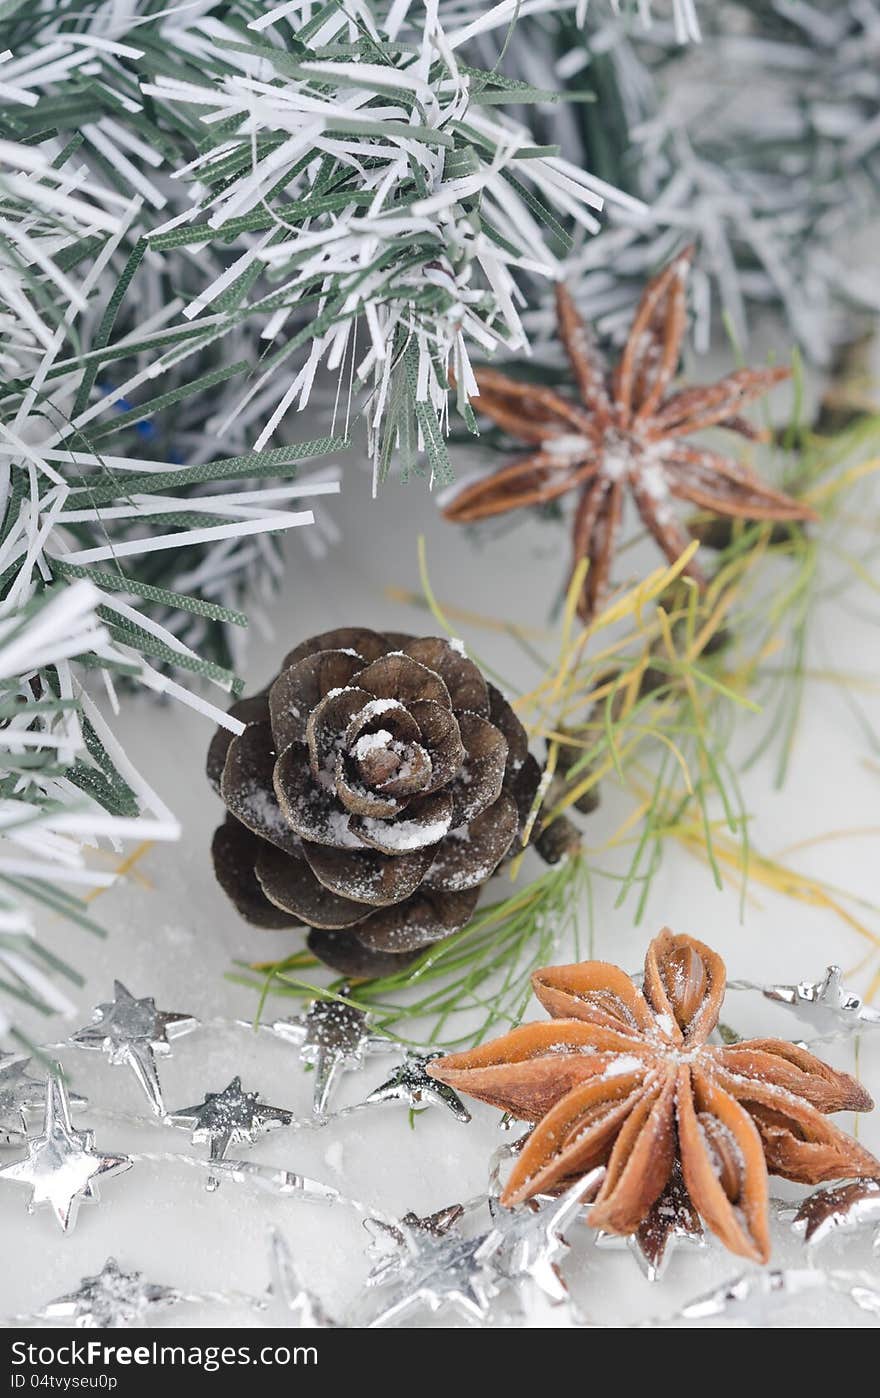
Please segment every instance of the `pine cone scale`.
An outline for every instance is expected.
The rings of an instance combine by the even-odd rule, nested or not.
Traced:
[[[220,783],[221,795],[231,814],[255,834],[289,852],[298,849],[298,836],[285,818],[275,794],[272,778],[276,760],[270,725],[264,721],[248,724],[243,733],[233,738],[229,746]]]
[[[293,741],[305,741],[308,717],[324,695],[334,689],[344,689],[361,666],[360,658],[343,651],[321,651],[305,657],[289,669],[283,671],[271,686],[268,693],[269,712],[274,740],[279,754]]]
[[[305,841],[302,847],[304,856],[318,880],[334,893],[358,902],[380,907],[399,902],[415,891],[423,880],[433,860],[433,850],[427,846],[395,857],[363,846],[358,840],[358,849],[338,849]]]
[[[441,891],[456,892],[482,885],[488,879],[511,848],[520,827],[519,814],[515,800],[506,792],[502,792],[497,801],[470,822],[459,827],[440,841],[431,867],[424,880],[425,887]]]
[[[255,872],[256,862],[262,852],[274,848],[261,840],[231,816],[215,832],[212,843],[212,855],[215,872],[219,885],[244,919],[254,925],[269,930],[282,930],[296,925],[298,919],[268,900],[261,887]]]
[[[392,952],[396,954],[420,949],[444,938],[461,929],[470,920],[479,898],[479,888],[458,893],[440,893],[423,887],[410,898],[371,915],[358,928],[358,939],[373,950]]]
[[[297,921],[323,929],[338,929],[351,926],[363,919],[365,910],[362,904],[333,893],[317,879],[306,860],[289,855],[271,845],[263,845],[256,858],[255,874],[264,895],[276,908],[289,914]]]

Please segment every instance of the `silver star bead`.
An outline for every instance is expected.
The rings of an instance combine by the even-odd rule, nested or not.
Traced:
[[[431,1078],[427,1072],[427,1065],[440,1055],[408,1054],[402,1063],[397,1066],[387,1080],[371,1092],[364,1101],[369,1104],[398,1100],[413,1109],[431,1106],[446,1107],[460,1122],[470,1123],[471,1115],[453,1089]]]
[[[171,1051],[169,1041],[196,1028],[200,1022],[189,1014],[158,1011],[153,997],[136,999],[118,979],[114,984],[114,1000],[98,1005],[93,1013],[93,1023],[71,1035],[71,1043],[83,1049],[103,1051],[112,1065],[126,1065],[131,1068],[147,1097],[156,1116],[164,1115],[164,1105],[155,1057],[168,1057]]]
[[[13,1139],[20,1136],[18,1125],[26,1133],[27,1125],[27,1110],[34,1107],[45,1111],[46,1095],[46,1080],[31,1077],[26,1071],[32,1059],[26,1057],[22,1058],[13,1053],[0,1053],[0,1125],[0,1129],[8,1128]],[[74,1093],[69,1093],[71,1107],[86,1106],[86,1099]]]
[[[304,1328],[335,1328],[335,1323],[324,1309],[320,1300],[307,1289],[294,1262],[287,1242],[279,1231],[273,1227],[270,1234],[270,1284],[268,1290],[268,1309],[270,1313],[281,1312],[281,1319],[276,1323]]]
[[[109,1258],[98,1275],[84,1277],[75,1291],[50,1302],[37,1314],[37,1318],[48,1320],[69,1320],[78,1328],[125,1328],[145,1324],[148,1314],[183,1301],[185,1296],[173,1288],[146,1282],[140,1272],[122,1270],[114,1258]]]
[[[275,1021],[269,1028],[272,1033],[283,1040],[298,1046],[300,1059],[314,1067],[313,1111],[316,1116],[324,1117],[336,1081],[343,1072],[361,1068],[367,1053],[390,1051],[396,1045],[388,1037],[375,1032],[366,1013],[340,1000],[318,999],[312,1002],[304,1015]]]
[[[706,1248],[706,1238],[698,1216],[689,1199],[679,1167],[676,1163],[669,1182],[663,1192],[653,1205],[639,1228],[631,1235],[621,1236],[598,1231],[595,1238],[596,1247],[616,1250],[626,1247],[631,1251],[647,1280],[652,1282],[660,1280],[666,1270],[672,1254],[678,1246],[685,1245],[699,1249]]]
[[[42,1204],[51,1208],[64,1231],[72,1229],[75,1223],[79,1204],[82,1198],[99,1199],[97,1180],[129,1169],[132,1161],[124,1155],[103,1155],[93,1151],[94,1135],[92,1131],[76,1132],[71,1124],[69,1098],[62,1079],[53,1075],[47,1081],[43,1135],[27,1141],[28,1156],[26,1160],[0,1168],[0,1178],[29,1185],[33,1191],[27,1208],[31,1213]]]
[[[861,1032],[867,1028],[880,1026],[880,1011],[866,1004],[861,996],[843,985],[840,966],[832,965],[827,967],[822,980],[815,982],[802,982],[795,985],[774,985],[761,988],[765,997],[789,1006],[798,1017],[823,1033],[843,1029],[849,1032]]]
[[[448,1308],[470,1324],[481,1324],[487,1316],[491,1301],[499,1290],[490,1262],[497,1245],[487,1234],[465,1239],[454,1228],[437,1237],[431,1231],[407,1227],[399,1253],[374,1269],[367,1280],[368,1287],[388,1288],[388,1299],[367,1321],[371,1329],[395,1323],[412,1310],[427,1308],[432,1314]]]
[[[401,1268],[405,1264],[407,1256],[407,1233],[414,1231],[424,1232],[435,1238],[441,1238],[462,1219],[466,1209],[460,1204],[453,1204],[426,1216],[418,1216],[411,1210],[401,1217],[397,1224],[377,1218],[366,1218],[364,1224],[372,1239],[367,1250],[369,1257],[379,1260],[370,1275],[369,1285],[388,1278],[390,1273]]]
[[[854,1233],[869,1230],[875,1231],[874,1248],[880,1252],[880,1179],[862,1179],[850,1183],[816,1191],[802,1202],[792,1221],[792,1230],[801,1236],[808,1248],[818,1246],[834,1235]]]
[[[595,1194],[605,1173],[604,1167],[598,1167],[578,1181],[558,1198],[530,1202],[512,1209],[504,1208],[490,1199],[490,1209],[493,1214],[493,1228],[488,1238],[497,1244],[493,1253],[494,1266],[499,1277],[519,1288],[527,1282],[534,1284],[554,1305],[566,1301],[570,1293],[559,1269],[559,1262],[571,1248],[563,1232],[577,1216],[587,1199]]]
[[[259,1131],[290,1125],[293,1119],[290,1111],[259,1103],[259,1094],[242,1090],[240,1077],[236,1076],[221,1093],[207,1093],[200,1104],[180,1109],[167,1115],[169,1124],[191,1130],[193,1144],[208,1143],[210,1161],[222,1161],[233,1144],[253,1144]],[[219,1179],[210,1175],[206,1186],[212,1190],[219,1186]]]

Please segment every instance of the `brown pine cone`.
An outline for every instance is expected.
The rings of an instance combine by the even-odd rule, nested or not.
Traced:
[[[427,946],[464,927],[474,912],[481,887],[518,843],[540,780],[540,767],[528,751],[526,733],[508,703],[470,660],[446,640],[342,628],[305,640],[285,658],[280,674],[265,692],[234,704],[230,712],[248,726],[238,738],[218,729],[209,749],[207,772],[230,812],[212,842],[217,881],[245,919],[263,928],[310,927],[308,946],[323,961],[346,976],[370,976],[398,971]]]

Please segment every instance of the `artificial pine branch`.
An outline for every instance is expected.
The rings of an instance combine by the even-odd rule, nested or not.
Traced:
[[[565,11],[527,19],[516,28],[507,51],[508,71],[535,84],[559,81],[564,90],[591,87],[601,100],[593,105],[560,103],[544,115],[539,134],[560,143],[564,154],[621,185],[651,209],[647,216],[614,205],[599,238],[577,240],[565,271],[590,319],[608,339],[621,339],[643,283],[685,241],[696,241],[694,342],[701,351],[723,330],[744,344],[757,311],[769,304],[781,309],[791,333],[809,358],[825,366],[879,304],[873,280],[847,254],[859,229],[867,235],[876,215],[880,177],[880,6],[876,0],[811,0],[811,4],[730,0],[726,4],[701,8],[703,43],[683,51],[657,25],[645,34],[591,5],[586,28],[577,29]],[[537,324],[545,317],[536,313],[529,323],[534,347],[544,351]]]
[[[406,440],[410,466],[426,453],[433,477],[446,474],[446,371],[467,387],[469,347],[524,346],[519,279],[556,275],[567,222],[592,230],[605,192],[497,109],[513,93],[521,104],[549,96],[458,60],[469,34],[500,25],[504,4],[487,18],[435,5],[267,6],[247,0],[169,7],[143,0],[122,8],[105,0],[11,0],[0,13],[0,627],[5,659],[0,879],[5,882],[3,988],[47,1009],[62,1003],[45,978],[50,958],[29,936],[28,898],[40,897],[85,926],[93,924],[66,885],[101,882],[82,863],[82,846],[101,838],[174,838],[177,823],[121,752],[100,707],[116,708],[120,680],[167,693],[219,722],[239,683],[215,640],[241,627],[245,587],[278,574],[277,535],[313,519],[297,502],[338,488],[326,471],[301,480],[302,463],[343,447],[344,431],[296,443],[287,409],[306,404],[319,363],[372,393],[369,414],[378,464]],[[220,689],[220,707],[192,688],[194,678]],[[41,858],[20,855],[39,830]]]

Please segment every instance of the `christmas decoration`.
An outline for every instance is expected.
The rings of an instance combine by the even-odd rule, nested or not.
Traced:
[[[880,1314],[876,1251],[878,1161],[827,1123],[825,1112],[868,1105],[859,1084],[808,1053],[823,1040],[871,1085],[877,984],[877,941],[869,895],[801,857],[817,830],[786,831],[783,856],[760,846],[788,817],[759,787],[772,762],[783,780],[815,679],[844,691],[870,741],[873,723],[841,644],[845,629],[875,624],[865,593],[876,551],[876,412],[870,337],[880,303],[869,262],[880,175],[880,0],[499,0],[357,0],[340,8],[279,0],[6,0],[0,16],[0,1034],[20,1055],[0,1054],[0,1179],[28,1185],[31,1208],[53,1210],[66,1234],[107,1175],[140,1167],[64,1240],[9,1188],[0,1199],[28,1243],[6,1280],[3,1324],[127,1327],[229,1318],[247,1325],[733,1325],[813,1322],[853,1304],[867,1323]],[[548,530],[527,532],[508,580],[502,548],[469,576],[431,586],[420,541],[421,593],[404,595],[418,513],[385,496],[332,571],[314,560],[340,536],[333,496],[387,492],[415,474],[432,490],[454,482],[482,408],[491,426],[475,447],[485,478],[450,499],[545,505],[541,522],[576,515],[574,570],[564,598],[543,593]],[[632,935],[674,850],[697,884],[737,885],[754,981],[737,982],[718,1025],[724,967],[699,942],[656,945],[644,996],[619,972],[577,996],[554,968]],[[185,834],[184,860],[207,844],[189,756],[170,772],[162,709],[170,699],[218,726],[209,764],[229,813],[214,838],[214,865],[230,904],[211,943],[213,896],[164,849]],[[527,1135],[506,1132],[487,1185],[447,1208],[493,1146],[451,1085],[455,1072],[528,1084]],[[367,593],[388,634],[345,628],[292,651],[274,684],[244,700],[248,633],[303,636],[352,610],[344,591]],[[837,966],[801,982],[782,935],[763,969],[759,902],[767,892],[804,906]],[[165,988],[139,1000],[119,982],[86,1022],[115,968],[74,931],[109,931],[133,977],[155,956]],[[792,363],[791,414],[759,433],[739,408],[782,376],[775,363]],[[247,1274],[255,1213],[271,1224],[268,1291],[233,1292],[228,1277]],[[627,490],[665,562],[647,574],[621,521]],[[726,1277],[715,1233],[756,1261],[779,1245],[777,1269]],[[723,425],[747,438],[747,466],[685,436]],[[843,741],[794,814],[834,806],[829,774],[846,770]],[[518,1030],[539,967],[558,1019]],[[768,1196],[768,1171],[834,1186],[781,1201]],[[241,954],[229,978],[260,994],[242,1005],[228,986],[212,1014],[210,980]],[[765,1012],[807,1043],[741,1038]],[[600,1106],[555,1140],[552,1125],[595,1090]],[[496,1036],[538,1051],[491,1063]],[[744,368],[706,389],[717,354]],[[101,1243],[101,1226],[127,1241],[120,1266]],[[243,943],[232,908],[270,935]],[[492,472],[515,437],[526,458]],[[290,561],[297,586],[272,614]],[[203,1005],[202,1020],[155,1005]],[[212,1193],[175,1217],[202,1181]],[[689,385],[672,392],[683,349]],[[165,1067],[176,1033],[193,1036]]]
[[[692,254],[691,248],[678,256],[646,286],[613,376],[606,373],[566,287],[557,286],[557,326],[581,400],[573,403],[556,391],[487,370],[477,374],[478,395],[473,405],[506,431],[532,447],[528,454],[488,477],[454,491],[443,512],[452,522],[467,523],[525,506],[546,503],[574,491],[579,496],[573,523],[573,565],[587,558],[589,566],[579,604],[580,615],[590,618],[602,599],[610,579],[625,494],[630,491],[642,522],[672,564],[686,551],[688,538],[671,511],[671,498],[682,498],[716,514],[749,519],[803,521],[817,518],[810,508],[763,484],[749,468],[712,450],[690,446],[681,439],[718,425],[752,438],[756,431],[740,415],[741,409],[787,375],[786,369],[739,370],[715,384],[669,392],[678,365],[686,322],[686,277]],[[688,561],[685,571],[698,582],[706,581],[696,562]]]
[[[281,1165],[231,1159],[203,1159],[171,1150],[141,1149],[118,1159],[159,1168],[168,1182],[183,1169],[193,1169],[243,1190],[284,1207],[297,1200],[349,1211],[362,1218],[370,1237],[368,1282],[351,1307],[331,1314],[306,1282],[278,1225],[269,1236],[271,1286],[263,1295],[152,1283],[139,1271],[111,1260],[67,1293],[6,1321],[19,1326],[55,1321],[86,1327],[148,1325],[168,1306],[244,1309],[260,1324],[329,1329],[338,1324],[387,1326],[410,1322],[426,1310],[453,1324],[539,1324],[543,1306],[553,1325],[590,1326],[577,1271],[590,1235],[573,1225],[586,1216],[608,1173],[602,1164],[569,1180],[557,1198],[541,1195],[509,1208],[500,1202],[502,1165],[529,1150],[529,1135],[499,1148],[492,1160],[487,1191],[424,1215],[410,1209],[398,1219]],[[656,1314],[641,1324],[691,1323],[756,1303],[796,1298],[811,1290],[839,1293],[870,1313],[878,1289],[868,1272],[790,1268],[765,1275],[776,1280],[757,1289],[744,1277],[686,1303],[672,1317],[661,1298]],[[811,1250],[828,1237],[876,1230],[876,1179],[869,1178],[811,1194],[800,1206],[771,1199],[770,1221],[790,1222]],[[701,1243],[699,1222],[677,1165],[636,1236],[626,1239],[599,1232],[594,1238],[599,1247],[630,1245],[647,1277],[657,1280],[678,1243]],[[252,1142],[261,1105],[234,1084],[186,1114],[188,1130],[207,1104],[224,1098],[227,1127],[234,1116],[243,1129],[233,1132],[230,1144]],[[166,1136],[176,1125],[173,1117],[134,1115],[115,1109],[108,1113],[117,1127]],[[672,1020],[700,988],[683,972],[672,980],[665,1014]],[[359,1107],[347,1107],[304,1121],[272,1119],[270,1123],[327,1132]],[[593,986],[578,1003],[582,1010],[612,1018],[616,1001]],[[239,1021],[216,1018],[204,1026],[213,1035],[239,1036],[251,1028]],[[632,1025],[616,1021],[622,1028],[604,1028],[604,1034],[640,1045]],[[768,987],[739,985],[746,992],[762,997]],[[630,1010],[639,1010],[638,992],[630,985]],[[785,1046],[801,1064],[805,1055],[796,1045]],[[420,1063],[444,1062],[423,1051]],[[605,1054],[614,1063],[630,1055]],[[702,1012],[713,1010],[711,991]],[[52,1168],[67,1169],[56,1155]],[[283,1153],[289,1136],[277,1137]],[[619,972],[618,991],[628,982]],[[577,1300],[568,1287],[579,1283]]]
[[[167,1119],[171,1124],[191,1131],[193,1144],[206,1143],[209,1147],[209,1159],[212,1165],[223,1161],[232,1145],[252,1144],[259,1132],[291,1124],[292,1115],[289,1111],[259,1103],[259,1093],[243,1091],[240,1078],[236,1076],[221,1092],[207,1093],[201,1103],[168,1113]],[[217,1173],[208,1176],[207,1189],[212,1190],[219,1186]]]
[[[40,1108],[45,1110],[47,1089],[46,1079],[36,1079],[27,1072],[31,1059],[20,1057],[13,1053],[0,1052],[0,1124],[6,1126],[13,1121],[20,1123],[22,1130],[27,1131],[27,1114],[30,1109]],[[80,1107],[86,1105],[86,1099],[78,1094],[69,1091],[68,1100],[71,1107]]]
[[[339,490],[328,472],[294,481],[308,461],[345,448],[347,432],[292,442],[289,414],[309,401],[320,366],[348,383],[339,425],[371,389],[369,418],[377,479],[398,455],[405,470],[425,459],[437,480],[452,474],[444,439],[448,363],[467,384],[472,350],[526,347],[516,277],[555,277],[560,219],[589,230],[612,189],[539,145],[500,105],[511,93],[531,105],[531,89],[455,56],[484,25],[452,18],[373,0],[356,21],[339,12],[320,25],[283,7],[256,13],[252,0],[165,7],[87,0],[79,8],[38,0],[0,17],[3,106],[0,112],[0,317],[4,387],[0,399],[0,698],[11,715],[3,730],[2,928],[17,941],[0,949],[4,993],[54,1012],[73,1008],[48,972],[62,970],[33,945],[32,898],[92,926],[76,886],[111,879],[88,873],[81,850],[99,840],[175,840],[178,822],[128,760],[86,684],[94,670],[113,710],[119,684],[133,681],[218,717],[218,711],[184,682],[198,675],[235,694],[244,602],[276,588],[282,564],[277,535],[315,522],[296,502]]]
[[[441,1238],[462,1219],[466,1211],[462,1204],[451,1204],[429,1215],[420,1216],[410,1210],[400,1218],[399,1225],[378,1219],[366,1219],[364,1223],[373,1240],[368,1248],[368,1255],[378,1260],[379,1264],[373,1275],[380,1278],[387,1269],[389,1254],[395,1248],[405,1248],[407,1231],[423,1231],[435,1238]]]
[[[843,985],[840,966],[828,966],[822,980],[815,982],[801,982],[796,985],[776,985],[763,988],[763,994],[769,999],[790,1007],[798,1017],[814,1028],[826,1032],[861,1033],[870,1028],[880,1026],[880,1010],[866,1004],[861,996]]]
[[[876,0],[822,0],[808,4],[764,4],[759,0],[726,0],[723,5],[701,6],[702,41],[683,49],[660,22],[644,30],[591,5],[582,28],[562,9],[550,15],[523,16],[507,49],[508,71],[540,87],[553,83],[573,96],[587,84],[599,99],[592,104],[562,101],[545,109],[541,134],[560,143],[566,156],[613,180],[647,205],[647,213],[610,206],[600,235],[576,242],[565,271],[583,292],[581,303],[603,337],[620,341],[644,281],[684,238],[696,240],[694,344],[701,352],[728,327],[741,345],[772,306],[810,360],[830,366],[838,347],[856,337],[879,303],[871,277],[844,251],[858,234],[869,235],[877,200],[876,137],[880,90],[875,74],[880,15]]]
[[[422,1109],[431,1105],[446,1108],[458,1120],[466,1124],[472,1117],[458,1096],[452,1089],[432,1078],[428,1072],[428,1065],[440,1055],[426,1055],[409,1053],[386,1081],[373,1090],[365,1100],[366,1104],[401,1101],[411,1109]]]
[[[45,1115],[42,1135],[27,1140],[27,1159],[0,1167],[0,1178],[28,1185],[32,1190],[28,1208],[29,1213],[44,1205],[51,1209],[65,1233],[75,1226],[80,1201],[84,1199],[99,1200],[98,1181],[130,1169],[132,1161],[125,1155],[104,1155],[94,1151],[94,1133],[89,1130],[80,1133],[73,1128],[70,1112],[70,1102],[63,1079],[52,1074],[47,1081]]]
[[[460,1236],[453,1225],[438,1236],[435,1231],[422,1228],[406,1229],[400,1250],[374,1268],[368,1279],[368,1285],[381,1290],[380,1306],[369,1321],[370,1327],[381,1327],[398,1322],[412,1312],[423,1308],[434,1314],[450,1311],[469,1324],[481,1324],[487,1317],[491,1300],[498,1294],[499,1286],[490,1260],[497,1243],[487,1233],[468,1238]]]
[[[703,1248],[706,1240],[699,1217],[687,1193],[680,1166],[677,1162],[673,1167],[670,1180],[637,1229],[624,1237],[599,1230],[594,1238],[598,1248],[617,1249],[625,1245],[633,1254],[647,1280],[653,1282],[661,1279],[676,1248],[680,1245]]]
[[[864,300],[834,245],[872,187],[877,89],[862,58],[876,38],[873,0],[770,16],[739,2],[706,21],[708,44],[677,52],[700,32],[693,0],[651,6],[493,5],[444,0],[432,8],[370,0],[356,19],[227,0],[161,8],[88,0],[76,8],[39,0],[0,19],[3,81],[0,144],[4,197],[0,267],[3,382],[0,637],[15,637],[9,666],[0,661],[5,704],[19,710],[4,728],[3,920],[16,945],[0,947],[4,992],[50,1011],[72,1008],[33,936],[32,898],[92,926],[77,887],[113,876],[88,874],[82,851],[97,840],[176,840],[178,822],[122,751],[90,678],[113,709],[130,681],[219,716],[191,685],[195,675],[234,694],[248,606],[279,583],[279,534],[314,522],[308,504],[339,489],[333,473],[307,464],[346,447],[357,406],[365,404],[377,480],[397,461],[443,482],[452,470],[446,439],[449,369],[468,425],[476,355],[544,355],[542,291],[565,271],[578,301],[613,336],[628,313],[629,292],[698,224],[697,323],[705,327],[708,281],[724,282],[724,305],[783,296],[796,335],[821,352],[813,306],[826,294]],[[752,119],[747,169],[730,160],[741,133],[732,119],[717,138],[698,101],[700,51],[725,75],[746,60],[786,84],[780,128],[758,141]],[[311,441],[294,442],[293,412],[310,401],[331,430]],[[230,827],[226,857],[248,867],[249,841]],[[682,93],[684,117],[665,114],[662,91]],[[321,510],[309,546],[332,536],[333,526]]]
[[[588,1217],[593,1226],[624,1235],[637,1231],[662,1193],[678,1160],[691,1203],[706,1224],[731,1251],[764,1262],[770,1255],[767,1172],[804,1182],[879,1174],[880,1161],[826,1120],[827,1112],[871,1109],[871,1098],[854,1078],[835,1071],[804,1050],[779,1040],[755,1039],[717,1048],[707,1042],[717,1022],[726,984],[723,961],[704,945],[664,930],[649,944],[643,994],[621,970],[600,961],[547,969],[533,975],[535,993],[553,1017],[552,1022],[529,1024],[475,1051],[451,1056],[430,1067],[433,1077],[538,1125],[512,1169],[500,1202],[512,1206],[607,1161],[607,1173]]]
[[[604,1176],[604,1169],[600,1167],[573,1183],[558,1199],[539,1203],[530,1200],[512,1210],[499,1207],[493,1208],[493,1238],[501,1241],[493,1256],[498,1275],[518,1287],[530,1284],[537,1288],[555,1305],[568,1299],[568,1287],[560,1271],[559,1262],[570,1250],[564,1234],[567,1226],[580,1214],[583,1204],[594,1195]]]
[[[93,1024],[75,1032],[70,1041],[80,1048],[103,1051],[111,1064],[130,1066],[147,1097],[154,1113],[159,1116],[164,1115],[164,1103],[155,1060],[156,1056],[168,1056],[171,1051],[169,1041],[196,1028],[199,1022],[191,1015],[157,1011],[153,997],[136,999],[118,979],[114,984],[114,1001],[99,1004],[93,1015]]]
[[[806,1246],[816,1247],[832,1236],[870,1229],[875,1233],[874,1248],[880,1252],[880,1179],[861,1179],[841,1186],[817,1191],[804,1200],[796,1212],[792,1224],[793,1230],[802,1237]]]
[[[39,1313],[39,1318],[51,1321],[69,1320],[78,1328],[128,1328],[146,1323],[155,1312],[178,1304],[186,1298],[174,1288],[145,1281],[140,1272],[124,1270],[111,1256],[97,1275],[84,1277],[76,1291],[49,1302]]]
[[[318,1118],[324,1116],[336,1081],[342,1073],[361,1068],[366,1054],[387,1051],[395,1046],[387,1038],[372,1031],[367,1014],[339,999],[314,1000],[304,1015],[274,1021],[269,1028],[276,1037],[298,1046],[300,1060],[310,1065],[314,1071],[313,1111]],[[348,992],[348,987],[343,987],[342,996]]]
[[[268,1291],[268,1303],[265,1315],[267,1321],[273,1320],[273,1312],[279,1312],[285,1325],[295,1324],[300,1328],[332,1328],[334,1324],[320,1302],[305,1285],[295,1264],[288,1244],[278,1229],[272,1229],[270,1236],[270,1251],[271,1279]]]
[[[441,639],[383,635],[364,629],[346,628],[310,638],[290,652],[269,691],[233,709],[248,726],[236,739],[220,729],[209,750],[208,773],[228,807],[230,819],[215,838],[213,853],[218,881],[243,915],[258,925],[310,926],[308,946],[320,959],[348,976],[387,974],[407,965],[424,948],[464,927],[475,910],[480,888],[522,840],[541,775],[522,728],[509,704],[459,648]]]

